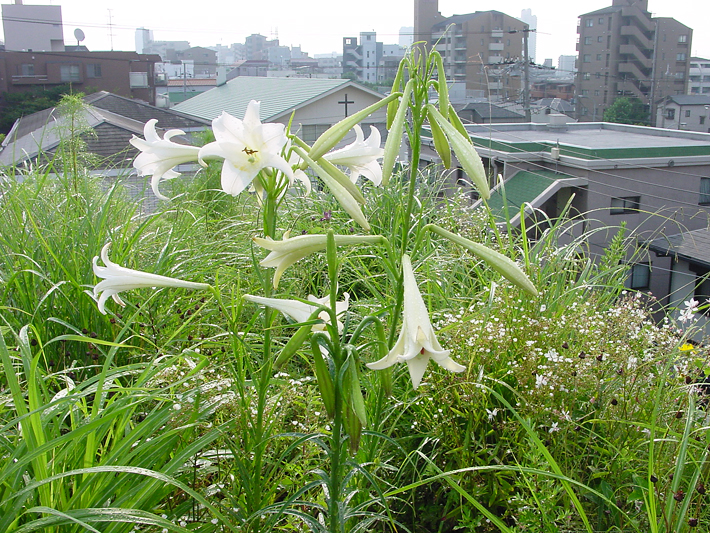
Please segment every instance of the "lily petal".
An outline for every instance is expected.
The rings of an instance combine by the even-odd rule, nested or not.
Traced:
[[[145,140],[135,136],[129,141],[134,147],[141,151],[134,161],[134,166],[141,176],[152,175],[151,186],[156,196],[161,199],[168,200],[159,190],[159,183],[161,179],[169,179],[178,176],[172,169],[178,165],[198,160],[199,148],[192,146],[175,143],[171,139],[176,136],[185,134],[182,130],[173,129],[166,132],[162,140],[156,130],[157,119],[151,119],[144,125],[144,134]]]
[[[101,314],[106,314],[105,303],[109,296],[113,297],[114,301],[123,307],[125,305],[118,295],[118,293],[139,288],[152,287],[169,287],[199,289],[208,289],[210,284],[191,282],[136,270],[125,268],[111,261],[108,256],[109,242],[102,248],[101,258],[105,266],[99,266],[97,257],[93,257],[93,271],[96,276],[104,279],[95,286],[93,291],[94,297],[98,299],[98,307]]]
[[[432,359],[445,369],[455,372],[461,372],[467,369],[450,358],[450,350],[443,350],[437,339],[430,321],[429,315],[414,276],[409,256],[404,255],[402,259],[404,282],[404,297],[402,329],[395,345],[383,359],[365,365],[369,368],[376,370],[384,369],[402,361],[407,363],[413,386],[415,390],[419,385],[428,365],[429,360]]]

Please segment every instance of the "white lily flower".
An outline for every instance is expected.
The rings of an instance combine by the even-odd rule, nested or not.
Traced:
[[[292,168],[282,155],[287,142],[284,125],[273,123],[262,124],[259,115],[260,103],[253,100],[248,104],[243,121],[224,112],[213,121],[213,130],[216,141],[203,146],[199,152],[199,161],[211,157],[218,157],[224,159],[221,176],[222,189],[227,193],[236,196],[248,186],[262,169],[269,167],[282,171],[291,182],[295,178]]]
[[[424,374],[430,358],[446,369],[453,372],[462,372],[467,368],[450,359],[450,350],[443,350],[436,337],[424,302],[415,280],[409,256],[404,255],[402,259],[404,279],[404,298],[402,327],[398,340],[388,355],[378,361],[367,364],[368,368],[376,370],[384,369],[402,361],[407,362],[414,389],[418,387]]]
[[[250,295],[244,295],[244,299],[251,302],[273,308],[279,311],[297,323],[301,323],[306,322],[317,309],[316,305],[310,305],[297,300],[285,299],[268,298]],[[326,332],[326,324],[330,323],[330,316],[327,311],[322,311],[317,317],[324,322],[312,325],[311,331]],[[349,293],[344,293],[344,300],[340,302],[336,302],[336,315],[339,316],[347,311],[349,304]],[[308,295],[308,300],[317,304],[328,306],[330,302],[330,295],[319,299],[312,295]],[[341,334],[344,327],[342,323],[338,321],[338,330]]]
[[[104,279],[95,286],[93,292],[94,298],[98,298],[98,307],[101,314],[106,314],[105,303],[110,296],[121,306],[126,306],[117,294],[123,291],[149,287],[170,287],[196,289],[208,289],[210,284],[190,282],[168,277],[125,268],[109,260],[108,251],[111,243],[107,243],[102,249],[101,258],[106,266],[98,266],[98,257],[93,257],[93,271],[96,276]]]
[[[367,140],[364,140],[364,135],[360,125],[355,125],[354,128],[356,136],[356,141],[345,147],[326,154],[323,157],[334,164],[347,167],[350,171],[350,177],[353,182],[361,175],[373,182],[376,185],[380,185],[382,178],[382,169],[377,159],[384,157],[384,149],[381,148],[381,137],[380,133],[374,126],[370,126],[371,132]]]
[[[254,242],[259,246],[272,252],[259,263],[262,267],[276,267],[273,282],[274,289],[276,288],[285,269],[301,259],[315,252],[323,250],[327,247],[327,235],[322,234],[310,235],[302,235],[290,238],[287,231],[281,241],[276,241],[270,238],[253,237]],[[336,246],[363,243],[378,243],[382,240],[382,236],[346,235],[335,235]]]
[[[166,131],[162,140],[156,131],[157,119],[150,119],[144,126],[144,140],[134,136],[129,142],[141,152],[134,161],[134,166],[141,176],[152,175],[151,186],[155,195],[162,200],[169,200],[159,192],[159,183],[161,179],[171,179],[180,175],[171,169],[178,165],[198,160],[199,147],[190,146],[176,143],[170,140],[177,135],[185,135],[184,131],[177,129],[173,129]]]

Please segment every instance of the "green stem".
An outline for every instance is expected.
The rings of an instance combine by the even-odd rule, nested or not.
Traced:
[[[273,370],[271,326],[274,314],[272,308],[266,307],[264,313],[263,354],[262,363],[258,378],[256,419],[253,432],[252,450],[254,455],[251,484],[252,489],[247,497],[251,497],[251,507],[250,511],[254,512],[263,507],[263,489],[262,468],[267,439],[265,435],[265,415],[267,404],[267,395]],[[273,239],[276,235],[278,195],[276,188],[276,175],[269,176],[262,173],[255,179],[262,179],[266,193],[263,209],[263,229],[264,235]],[[263,289],[265,297],[271,297],[273,292],[272,285],[268,279],[264,278]]]

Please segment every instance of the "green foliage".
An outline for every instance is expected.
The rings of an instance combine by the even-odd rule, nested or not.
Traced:
[[[0,113],[0,133],[7,134],[16,120],[21,117],[53,107],[59,103],[64,95],[71,94],[71,85],[62,85],[45,89],[36,88],[30,91],[11,93],[6,92],[2,94],[0,102],[0,109],[2,109],[2,113]]]
[[[603,121],[622,124],[643,125],[649,125],[649,113],[647,107],[638,98],[620,97],[615,100],[612,105],[605,110],[603,116]]]

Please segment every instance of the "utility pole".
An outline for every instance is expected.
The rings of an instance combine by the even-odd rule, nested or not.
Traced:
[[[524,89],[523,93],[525,120],[527,123],[531,123],[530,96],[529,69],[530,63],[529,59],[528,42],[529,32],[532,31],[528,28],[523,29],[524,57]]]
[[[511,30],[507,33],[512,34],[522,32],[523,34],[523,51],[524,57],[523,80],[523,86],[522,90],[523,94],[523,104],[526,122],[531,122],[530,97],[529,68],[530,64],[528,46],[528,41],[529,33],[537,30],[527,27],[522,30]]]

